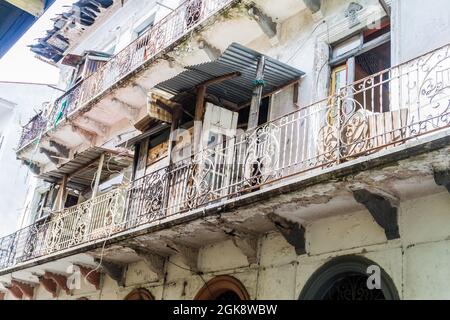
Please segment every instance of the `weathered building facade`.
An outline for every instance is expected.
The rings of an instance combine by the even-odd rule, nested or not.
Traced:
[[[410,299],[450,297],[447,287],[449,256],[450,179],[449,136],[450,35],[444,32],[449,24],[448,1],[361,0],[317,0],[243,1],[228,0],[148,1],[101,1],[81,2],[55,23],[55,28],[32,49],[42,57],[61,64],[62,80],[69,89],[45,111],[36,134],[24,134],[16,154],[39,178],[49,184],[30,226],[0,240],[0,291],[5,299]],[[366,283],[372,269],[379,276],[381,289],[370,290]]]

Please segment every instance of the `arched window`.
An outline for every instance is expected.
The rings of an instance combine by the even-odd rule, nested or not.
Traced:
[[[368,266],[378,266],[376,263],[362,257],[354,256],[346,256],[336,258],[324,265],[314,273],[305,285],[299,297],[300,300],[399,300],[397,291],[393,282],[389,276],[384,270],[380,268],[380,281],[381,289],[369,289],[367,282],[369,276],[368,271]]]
[[[230,276],[218,276],[207,282],[200,291],[196,294],[195,300],[250,300],[249,295],[243,284],[235,278]]]
[[[139,288],[134,290],[127,295],[124,300],[154,300],[154,299],[151,293],[147,290],[143,288]]]

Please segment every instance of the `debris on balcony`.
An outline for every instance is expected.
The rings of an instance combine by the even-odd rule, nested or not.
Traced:
[[[87,28],[93,25],[98,17],[102,14],[104,10],[108,9],[114,4],[114,0],[79,0],[73,4],[69,11],[60,14],[54,18],[54,24],[53,29],[47,31],[47,35],[39,39],[37,44],[30,45],[31,51],[35,53],[46,60],[57,63],[63,58],[67,50],[79,37]]]

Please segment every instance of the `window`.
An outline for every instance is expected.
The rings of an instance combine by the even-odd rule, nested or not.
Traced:
[[[229,300],[233,301],[246,300],[250,300],[250,297],[244,285],[240,281],[233,277],[229,276],[218,276],[207,282],[203,288],[196,294],[195,300]]]
[[[134,290],[127,295],[124,300],[154,300],[154,299],[151,293],[147,290],[143,288],[139,288]]]
[[[392,280],[386,272],[381,267],[380,281],[381,279],[381,289],[368,290],[367,283],[368,276],[367,271],[369,266],[377,265],[376,263],[362,257],[354,256],[342,256],[334,259],[324,265],[315,272],[305,285],[299,297],[300,300],[395,300],[399,299],[397,291]]]
[[[136,36],[136,38],[138,38],[144,34],[153,27],[155,21],[155,17],[156,13],[154,13],[148,18],[140,24],[138,26],[135,30]]]
[[[367,83],[371,90],[364,90],[365,83],[359,81],[369,76],[374,75],[386,69],[390,68],[391,64],[390,35],[390,28],[389,21],[384,21],[380,29],[362,31],[360,34],[333,46],[333,50],[332,59],[330,63],[332,67],[331,80],[330,95],[339,94],[339,91],[350,83],[357,82],[356,86],[347,92],[358,107],[362,107],[371,112],[385,112],[389,111],[389,93],[387,84],[383,83],[387,75],[381,75],[378,77],[374,77],[373,82]]]

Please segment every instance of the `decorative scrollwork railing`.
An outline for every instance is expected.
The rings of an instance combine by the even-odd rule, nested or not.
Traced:
[[[403,144],[408,141],[450,127],[450,44],[413,60],[370,76],[344,87],[334,95],[291,113],[282,116],[247,132],[242,132],[215,145],[209,146],[193,156],[151,173],[133,182],[126,190],[122,188],[100,196],[74,207],[52,214],[49,221],[40,222],[0,239],[0,270],[27,260],[101,239],[106,239],[115,234],[208,205],[240,196],[312,170],[319,170],[330,167]]]
[[[123,229],[125,206],[127,191],[122,187],[106,193],[73,207],[54,212],[46,219],[38,221],[30,226],[20,230],[9,236],[0,239],[0,269],[6,268],[13,265],[49,254],[91,241],[104,238],[118,231]]]

